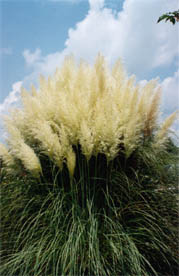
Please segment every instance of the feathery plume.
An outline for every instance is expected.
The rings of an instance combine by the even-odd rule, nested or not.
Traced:
[[[44,153],[62,170],[64,161],[66,161],[71,176],[73,175],[75,163],[75,155],[71,147],[80,145],[83,153],[88,161],[93,155],[100,153],[105,154],[108,161],[116,157],[121,149],[128,157],[136,148],[141,146],[145,137],[151,137],[156,145],[162,145],[165,141],[165,135],[168,128],[173,122],[175,115],[171,115],[165,122],[160,130],[155,134],[158,124],[159,105],[161,96],[160,89],[156,89],[157,85],[157,81],[153,79],[142,88],[136,84],[134,76],[128,77],[120,61],[115,64],[111,71],[102,55],[99,54],[93,67],[81,60],[78,66],[72,56],[65,58],[62,67],[56,70],[55,74],[47,79],[40,75],[40,85],[38,91],[32,85],[30,93],[22,88],[22,111],[11,113],[11,115],[6,121],[6,127],[9,133],[8,141],[9,149],[9,153],[23,161],[28,169],[37,168],[40,172],[40,167],[35,157],[31,157],[34,161],[34,165],[29,164],[27,160],[27,155],[33,155],[33,145],[38,144],[38,151]]]
[[[158,88],[156,92],[152,99],[150,105],[149,103],[148,109],[146,115],[146,120],[144,124],[144,137],[152,136],[151,135],[156,126],[158,116],[160,100],[161,98],[161,88]]]
[[[41,165],[39,159],[32,148],[26,144],[22,141],[21,140],[20,147],[16,153],[16,155],[22,162],[24,166],[27,170],[31,172],[36,176],[43,172],[42,171]]]
[[[71,147],[70,147],[67,153],[66,159],[67,161],[67,165],[69,172],[70,177],[72,180],[73,176],[76,163],[76,156],[74,152]]]
[[[0,143],[0,156],[5,164],[5,165],[10,167],[10,166],[14,165],[14,160],[12,156],[4,145]]]
[[[161,127],[156,134],[155,137],[153,145],[155,148],[159,148],[162,147],[167,139],[167,136],[169,129],[177,117],[178,113],[178,111],[177,111],[173,113],[164,121],[164,122]]]

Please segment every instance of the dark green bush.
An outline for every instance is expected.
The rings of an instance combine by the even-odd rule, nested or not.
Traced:
[[[177,254],[177,237],[178,233],[177,212],[177,170],[176,166],[177,156],[177,149],[171,142],[167,150],[157,155],[149,146],[145,146],[139,150],[135,151],[127,160],[122,153],[115,159],[108,164],[105,155],[101,154],[87,161],[81,152],[80,146],[73,149],[78,155],[73,181],[70,181],[68,170],[65,166],[61,172],[45,156],[41,156],[41,161],[44,172],[40,180],[32,178],[30,174],[19,165],[14,176],[1,175],[1,255],[1,275],[30,275],[123,275],[127,276],[136,275],[178,275]]]

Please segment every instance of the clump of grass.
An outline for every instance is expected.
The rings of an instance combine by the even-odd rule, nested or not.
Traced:
[[[3,162],[1,177],[1,262],[0,271],[2,275],[36,276],[46,275],[50,276],[69,275],[138,275],[178,275],[177,256],[177,169],[177,148],[167,136],[167,131],[176,116],[176,112],[168,118],[161,127],[157,123],[159,106],[160,92],[155,81],[151,81],[143,88],[136,85],[133,78],[128,78],[118,62],[110,72],[103,58],[99,56],[93,68],[83,62],[78,67],[71,58],[66,60],[61,69],[51,78],[46,81],[41,77],[39,91],[32,87],[30,93],[23,91],[23,108],[14,112],[5,120],[9,135],[6,147],[1,145],[0,152]]]

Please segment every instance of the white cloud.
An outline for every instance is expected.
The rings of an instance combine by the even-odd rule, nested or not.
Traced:
[[[178,71],[174,73],[173,76],[165,78],[161,83],[162,91],[163,92],[162,99],[162,109],[164,113],[168,115],[177,110],[179,110],[179,71]]]
[[[156,23],[159,16],[165,12],[177,8],[177,0],[173,0],[172,3],[167,0],[125,0],[122,11],[118,13],[112,9],[106,8],[104,0],[89,0],[89,4],[90,8],[88,13],[84,19],[76,24],[75,28],[70,28],[68,34],[68,38],[65,43],[65,48],[62,52],[58,52],[42,57],[40,49],[38,49],[33,53],[26,49],[23,54],[27,63],[35,68],[35,72],[41,72],[52,73],[52,67],[55,68],[65,55],[72,53],[78,58],[83,58],[91,63],[99,52],[103,53],[111,64],[120,57],[124,62],[127,68],[130,73],[135,73],[139,79],[144,78],[155,69],[166,68],[174,62],[178,53],[178,28],[177,23],[174,27],[170,22],[166,23],[162,22],[158,24]]]
[[[27,65],[30,66],[35,64],[40,60],[41,56],[41,50],[38,48],[37,48],[34,53],[27,49],[23,51],[23,56]]]
[[[119,56],[123,59],[129,71],[135,73],[139,76],[149,72],[155,68],[169,65],[175,58],[178,52],[177,25],[167,24],[162,22],[159,24],[155,24],[159,16],[168,9],[173,9],[176,2],[175,0],[169,5],[167,0],[148,0],[144,1],[138,0],[126,0],[123,6],[123,10],[116,15],[112,10],[106,8],[100,9],[94,8],[101,6],[103,1],[99,1],[91,0],[91,9],[85,19],[77,24],[75,28],[69,30],[69,36],[66,45],[68,51],[75,53],[75,55],[92,60],[100,50],[103,54],[108,58],[110,62],[114,62]]]
[[[162,101],[161,105],[162,117],[162,121],[167,117],[174,112],[178,110],[179,112],[179,71],[177,71],[171,76],[164,79],[160,84],[161,84],[162,92]],[[172,132],[171,135],[177,145],[179,146],[179,117],[178,117],[173,124],[171,128],[170,128]],[[173,136],[172,134],[173,132]]]
[[[159,16],[163,13],[177,8],[177,0],[173,0],[172,3],[167,0],[125,0],[122,11],[116,14],[112,9],[105,8],[105,0],[89,0],[90,9],[86,17],[73,28],[69,29],[68,38],[65,43],[64,51],[52,53],[43,57],[40,49],[36,49],[33,53],[29,50],[24,50],[23,54],[26,64],[32,68],[32,73],[24,78],[23,85],[28,87],[30,83],[34,83],[37,79],[39,74],[47,75],[52,74],[55,70],[62,62],[65,56],[72,53],[78,58],[83,58],[89,62],[93,62],[98,52],[102,52],[111,64],[120,57],[121,57],[129,72],[136,74],[138,79],[147,78],[149,72],[151,72],[156,68],[166,68],[173,63],[178,51],[177,30],[177,23],[174,27],[170,22],[166,23],[162,22],[158,24],[156,22]],[[167,101],[167,94],[164,92],[165,100],[163,106],[172,100]],[[176,94],[171,104],[176,104]],[[164,85],[166,86],[169,80],[165,80]],[[163,90],[167,92],[167,87]],[[167,112],[168,107],[164,110]]]
[[[90,9],[93,10],[99,10],[103,8],[104,6],[105,0],[89,0]]]
[[[22,81],[18,81],[12,85],[12,90],[9,94],[5,99],[3,103],[1,104],[0,105],[0,140],[2,143],[4,139],[5,141],[6,135],[6,133],[3,128],[2,118],[10,109],[19,104],[20,100],[20,93],[22,85]]]
[[[18,102],[19,102],[20,97],[20,93],[22,85],[22,81],[19,81],[15,83],[12,86],[12,90],[9,94],[5,99],[3,103],[1,104],[0,105],[0,116],[7,112],[12,106]]]
[[[163,118],[165,118],[171,114],[172,113],[178,110],[179,112],[179,71],[177,71],[170,77],[164,79],[161,84],[163,92],[162,103]],[[171,128],[171,129],[175,135],[172,135],[173,138],[177,145],[179,146],[179,116],[178,116]]]
[[[76,24],[74,28],[69,29],[68,38],[65,43],[64,51],[52,53],[43,57],[41,50],[38,48],[33,52],[27,49],[23,53],[27,66],[32,69],[32,73],[24,78],[23,82],[23,86],[27,87],[31,83],[36,81],[39,74],[43,74],[46,76],[53,73],[57,67],[61,64],[66,55],[73,53],[76,58],[83,58],[92,64],[99,51],[105,55],[110,64],[120,57],[127,68],[128,72],[136,74],[138,79],[148,78],[148,74],[152,72],[156,69],[160,70],[168,68],[174,63],[178,54],[178,25],[173,25],[169,23],[162,22],[158,24],[156,22],[160,15],[166,12],[174,10],[178,8],[178,0],[171,1],[165,0],[125,0],[122,11],[118,12],[105,6],[105,0],[89,0],[89,12],[84,19]],[[167,78],[162,82],[164,93],[162,106],[165,113],[167,113],[174,109],[178,100],[176,92],[170,91],[177,91],[176,87],[178,79],[178,72],[174,76]],[[0,110],[6,110],[1,106],[6,106],[7,100],[0,106]],[[71,2],[78,2],[81,0],[65,0]],[[172,92],[173,98],[170,96]]]

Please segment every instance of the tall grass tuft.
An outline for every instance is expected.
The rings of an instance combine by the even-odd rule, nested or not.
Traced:
[[[46,81],[41,75],[39,89],[32,88],[30,92],[22,91],[22,108],[14,111],[4,120],[8,132],[7,147],[0,145],[0,154],[3,164],[1,171],[1,252],[0,275],[34,276],[85,275],[158,276],[178,275],[177,252],[177,240],[178,234],[177,211],[178,149],[167,136],[168,130],[178,113],[173,114],[160,126],[158,121],[159,111],[160,90],[154,79],[142,88],[136,84],[134,77],[128,78],[120,62],[116,63],[112,70],[109,69],[103,56],[99,55],[93,67],[85,63],[76,64],[72,57],[66,58],[62,68]]]

